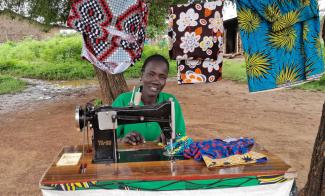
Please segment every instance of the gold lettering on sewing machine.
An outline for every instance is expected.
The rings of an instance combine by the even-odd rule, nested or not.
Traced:
[[[110,146],[112,142],[110,141],[112,140],[98,140],[98,145],[101,146]]]

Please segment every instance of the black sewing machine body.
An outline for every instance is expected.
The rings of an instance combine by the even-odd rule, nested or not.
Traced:
[[[93,163],[100,163],[119,162],[119,155],[118,151],[116,129],[118,125],[151,122],[156,122],[160,125],[161,129],[167,140],[175,138],[175,133],[173,130],[173,119],[172,114],[174,110],[172,109],[173,105],[173,101],[167,101],[160,104],[152,106],[148,106],[118,107],[113,107],[106,105],[98,107],[88,106],[84,109],[77,107],[76,112],[76,119],[81,131],[88,123],[89,123],[93,130],[92,144],[94,153],[93,158]]]

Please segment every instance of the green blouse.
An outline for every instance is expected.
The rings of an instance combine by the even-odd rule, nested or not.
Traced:
[[[139,133],[144,137],[146,141],[151,141],[155,140],[160,136],[161,130],[159,124],[155,122],[149,122],[147,123],[141,123],[121,125],[117,128],[117,136],[118,138],[122,138],[127,134],[130,132],[135,131]],[[176,135],[184,136],[185,134],[186,129],[185,128],[185,124],[183,116],[180,105],[176,98],[172,95],[167,93],[162,92],[158,95],[156,103],[158,104],[169,100],[169,98],[173,98],[173,99],[175,103],[175,121]],[[128,92],[120,95],[115,99],[112,105],[114,107],[125,107],[129,105],[132,94],[132,92]],[[140,107],[144,105],[142,101],[141,100],[140,105]]]

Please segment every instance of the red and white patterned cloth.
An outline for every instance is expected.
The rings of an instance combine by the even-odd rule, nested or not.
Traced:
[[[105,71],[113,74],[120,73],[124,71],[137,60],[141,57],[142,52],[145,39],[145,29],[147,25],[148,9],[144,0],[73,0],[70,13],[68,18],[67,25],[82,33],[83,37],[83,47],[82,56],[99,68]]]

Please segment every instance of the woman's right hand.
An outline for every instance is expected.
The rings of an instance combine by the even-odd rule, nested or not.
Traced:
[[[135,131],[131,131],[133,132],[129,132],[126,136],[125,134],[124,138],[121,140],[125,143],[132,145],[136,145],[141,143],[145,143],[145,140],[143,136],[139,133]]]

